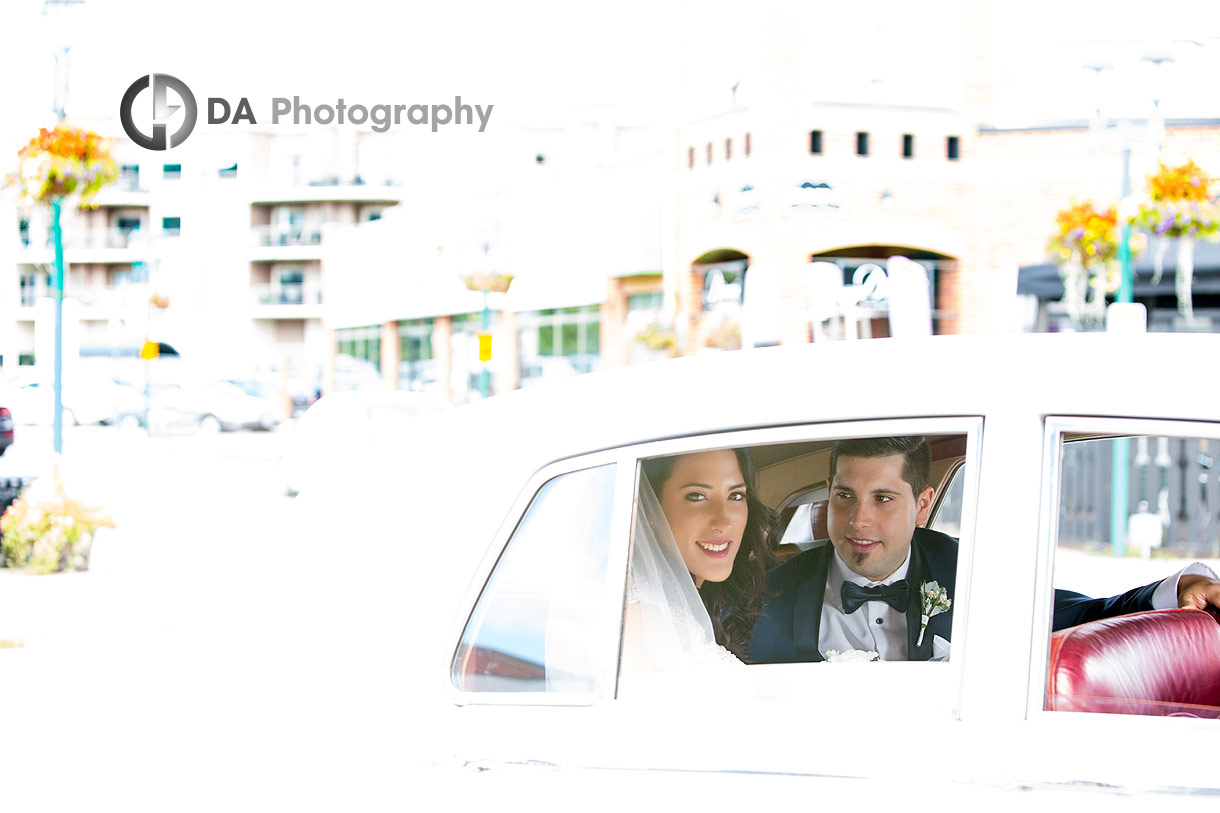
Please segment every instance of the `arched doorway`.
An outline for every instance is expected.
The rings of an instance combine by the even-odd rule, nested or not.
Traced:
[[[908,246],[884,245],[856,245],[841,247],[809,255],[809,262],[828,262],[839,266],[842,271],[844,286],[859,282],[874,268],[880,268],[883,275],[888,258],[896,256],[902,256],[923,266],[928,275],[929,287],[929,302],[931,310],[933,333],[941,333],[941,318],[948,315],[943,305],[942,281],[946,273],[953,274],[958,270],[958,260],[949,255],[925,249]],[[871,321],[872,336],[877,337],[890,335],[887,316],[888,304],[883,293],[871,304],[874,316]]]
[[[719,248],[702,253],[692,263],[687,285],[679,293],[678,342],[682,353],[689,354],[702,349],[733,350],[742,347],[742,306],[750,256],[744,252],[734,248]]]

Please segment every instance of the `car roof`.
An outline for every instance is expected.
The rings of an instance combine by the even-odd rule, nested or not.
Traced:
[[[1148,334],[1128,335],[1092,334],[1021,334],[990,336],[940,336],[915,339],[880,339],[796,345],[707,354],[589,374],[480,401],[455,409],[466,433],[484,433],[488,443],[517,448],[528,457],[554,459],[646,441],[754,427],[884,418],[978,415],[1005,413],[1118,416],[1129,415],[1202,420],[1216,418],[1217,408],[1208,372],[1199,363],[1220,353],[1220,335]]]

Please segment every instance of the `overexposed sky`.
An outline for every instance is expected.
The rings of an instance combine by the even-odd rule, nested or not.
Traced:
[[[53,53],[63,43],[72,46],[69,114],[85,118],[115,115],[123,90],[138,76],[160,71],[182,78],[199,96],[250,97],[257,116],[269,115],[269,98],[296,95],[314,103],[442,103],[457,95],[473,103],[496,105],[495,124],[561,122],[574,106],[614,104],[627,117],[653,122],[726,109],[732,84],[740,82],[739,99],[747,104],[752,92],[750,63],[793,24],[783,44],[799,49],[794,69],[815,72],[819,97],[954,106],[960,98],[964,22],[969,0],[935,0],[918,4],[879,0],[867,4],[767,2],[755,7],[727,0],[622,0],[601,4],[557,0],[422,2],[213,0],[207,4],[138,0],[97,0],[43,14],[43,0],[5,0],[0,11],[6,46],[0,50],[0,81],[6,113],[0,120],[0,148],[9,151],[52,120]],[[1111,115],[1141,114],[1156,84],[1169,116],[1220,116],[1215,83],[1220,71],[1220,2],[1183,0],[1156,12],[1143,0],[1114,0],[1105,4],[1051,0],[994,3],[988,41],[994,60],[998,120],[1009,122],[1087,117],[1099,104]],[[1162,54],[1175,57],[1157,72],[1139,57]],[[1085,64],[1112,64],[1101,77],[1082,68]]]

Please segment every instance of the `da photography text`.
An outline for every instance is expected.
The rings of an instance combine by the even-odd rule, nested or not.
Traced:
[[[432,133],[442,127],[478,125],[478,132],[482,133],[489,121],[494,105],[472,105],[463,103],[461,96],[455,97],[453,104],[348,104],[345,99],[339,98],[332,104],[313,104],[302,102],[300,96],[274,97],[271,101],[271,124],[290,123],[294,125],[329,124],[369,125],[374,132],[382,133],[402,124],[430,126]],[[248,99],[243,97],[234,105],[224,98],[208,97],[207,124],[241,123],[258,124]]]

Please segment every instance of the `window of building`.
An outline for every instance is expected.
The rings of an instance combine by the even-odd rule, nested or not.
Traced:
[[[518,315],[518,351],[520,367],[520,382],[523,387],[542,379],[563,377],[592,371],[600,367],[600,305],[551,309]]]
[[[381,364],[381,354],[380,325],[351,328],[343,328],[336,331],[337,351],[339,358],[336,359],[336,387],[340,389],[351,389],[353,383],[359,383],[371,374],[375,376],[379,375]]]
[[[138,239],[142,221],[138,217],[126,216],[118,216],[115,221],[114,231],[109,236],[111,247],[123,248],[128,247]]]
[[[659,291],[654,291],[656,292],[632,294],[627,297],[628,311],[650,311],[659,310],[663,304],[663,292]]]
[[[163,179],[168,180],[176,180],[181,178],[182,168],[182,164],[163,164]]]
[[[604,610],[617,604],[621,615],[621,574],[616,582],[608,573],[615,465],[605,465],[556,476],[540,487],[499,558],[468,621],[452,662],[452,681],[459,691],[478,693],[548,693],[587,696],[612,692],[617,648],[614,636],[590,635],[591,630],[610,627]]]
[[[223,179],[237,178],[238,164],[235,163],[228,167],[220,168],[218,171],[218,176]]]
[[[713,152],[714,148],[712,143],[708,142],[706,146],[706,163],[710,165],[713,161]]]
[[[20,275],[20,299],[21,305],[26,307],[33,306],[38,298],[50,295],[51,281],[49,273],[27,272]]]
[[[19,221],[19,238],[23,246],[29,246],[30,242],[30,221],[26,218],[21,218]]]
[[[948,160],[959,160],[960,156],[959,140],[959,136],[948,136],[946,140],[946,155]]]
[[[165,236],[179,236],[181,231],[181,217],[162,217],[162,231]]]
[[[727,161],[732,158],[732,138],[725,138],[725,160]]]
[[[272,289],[272,300],[275,304],[298,305],[305,303],[305,273],[303,268],[297,267],[285,267],[276,269]]]
[[[911,134],[904,134],[902,137],[902,158],[914,158],[914,136]]]
[[[747,132],[744,137],[744,146],[743,151],[745,156],[750,156],[752,149],[752,143],[751,133]]]
[[[819,155],[823,154],[823,132],[820,130],[813,130],[810,132],[809,149],[811,154]]]
[[[135,191],[139,189],[139,165],[120,165],[119,172],[118,185],[120,189],[127,191]]]
[[[275,208],[273,222],[270,236],[272,245],[299,245],[314,242],[313,236],[317,229],[306,229],[306,211],[304,207],[283,205]]]
[[[399,389],[421,391],[437,384],[437,372],[433,355],[432,337],[433,319],[401,320],[398,324],[399,346],[399,368],[398,373]]]
[[[688,147],[688,168],[694,169],[696,162],[696,151],[694,147]]]
[[[859,156],[869,156],[869,133],[867,132],[861,131],[856,133],[856,154]]]

